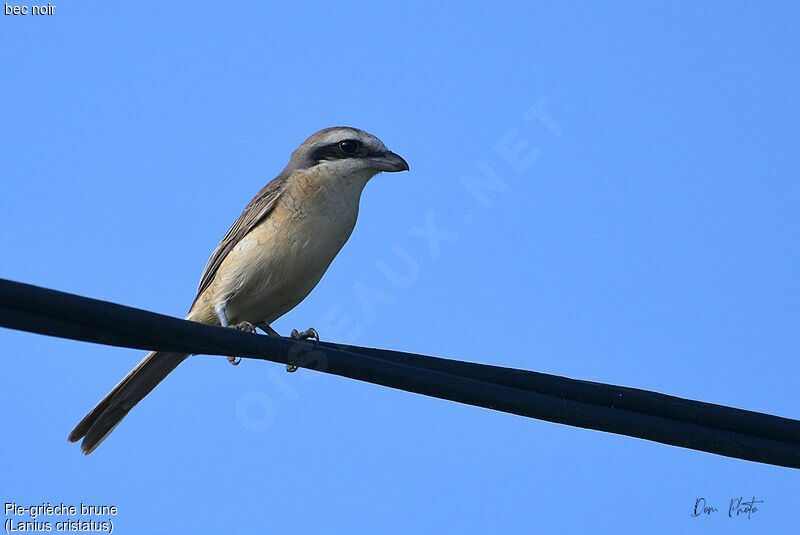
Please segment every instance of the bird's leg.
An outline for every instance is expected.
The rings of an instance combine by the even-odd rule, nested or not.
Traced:
[[[255,334],[256,330],[254,326],[250,322],[244,321],[234,325],[229,324],[225,310],[226,310],[226,303],[222,303],[215,306],[214,309],[222,327],[235,328],[233,329]],[[239,365],[241,361],[241,357],[231,356],[226,357],[230,363],[235,366]]]
[[[261,323],[256,323],[255,326],[259,328],[267,334],[271,336],[281,337],[280,336],[280,334],[271,327],[268,323],[264,322],[259,322]]]

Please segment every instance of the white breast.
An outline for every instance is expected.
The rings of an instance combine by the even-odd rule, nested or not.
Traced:
[[[225,300],[228,319],[232,324],[243,321],[271,323],[303,300],[317,284],[353,230],[357,217],[361,191],[369,177],[336,187],[332,184],[322,183],[311,176],[301,180],[292,180],[267,218],[240,241],[222,263],[214,280],[213,305]]]

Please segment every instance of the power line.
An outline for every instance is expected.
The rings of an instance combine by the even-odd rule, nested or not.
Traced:
[[[387,350],[325,343],[316,344],[268,336],[257,336],[239,331],[201,324],[121,305],[11,281],[0,279],[0,326],[42,334],[121,347],[212,355],[234,355],[286,364],[290,362],[301,367],[434,397],[568,425],[609,432],[761,463],[800,468],[800,421],[632,388],[573,379],[542,373]]]

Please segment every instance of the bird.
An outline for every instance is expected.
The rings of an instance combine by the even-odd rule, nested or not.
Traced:
[[[213,251],[202,274],[196,296],[185,319],[201,323],[255,332],[255,325],[271,336],[280,336],[270,325],[297,305],[313,290],[353,231],[357,219],[362,191],[369,180],[378,173],[409,171],[409,166],[404,158],[388,149],[381,140],[363,130],[347,126],[336,126],[319,130],[306,139],[292,154],[286,167],[255,195]],[[110,434],[125,416],[171,372],[190,355],[180,353],[156,351],[147,354],[75,427],[68,438],[71,443],[81,440],[81,451],[88,456]],[[301,332],[292,330],[291,337],[296,339],[319,338],[315,329],[311,328]],[[228,357],[232,364],[238,364],[238,359]],[[297,369],[287,365],[287,372]]]

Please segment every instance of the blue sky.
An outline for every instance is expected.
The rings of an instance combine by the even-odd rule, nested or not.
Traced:
[[[668,8],[616,3],[413,4],[374,6],[346,2],[307,4],[169,2],[144,6],[109,3],[59,3],[52,17],[1,17],[0,276],[180,316],[186,313],[208,255],[254,193],[284,166],[290,153],[310,132],[340,123],[370,130],[410,162],[411,173],[378,176],[365,188],[357,230],[312,295],[273,326],[282,332],[314,325],[327,340],[446,356],[636,387],[798,418],[800,360],[800,159],[800,46],[797,3],[683,3]],[[2,501],[114,504],[118,532],[411,532],[779,533],[797,525],[798,472],[607,434],[541,422],[303,371],[287,376],[278,365],[248,360],[235,369],[223,359],[199,356],[184,363],[88,459],[65,440],[72,427],[141,357],[141,353],[1,330]],[[726,516],[728,500],[739,495],[765,501],[750,521]],[[698,496],[722,510],[707,519],[689,517]],[[483,173],[493,175],[493,188],[475,191],[467,186]],[[430,242],[420,229],[434,225],[440,239]]]

